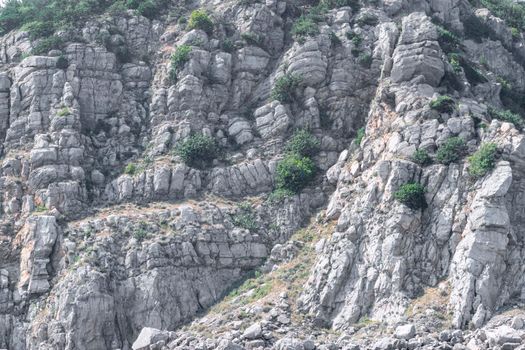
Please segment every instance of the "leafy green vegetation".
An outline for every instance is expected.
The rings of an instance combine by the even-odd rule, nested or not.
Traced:
[[[316,171],[316,167],[314,163],[310,158],[296,154],[288,154],[277,164],[276,177],[277,188],[288,190],[296,193],[308,185],[315,176]]]
[[[502,19],[506,22],[509,27],[512,27],[518,30],[525,30],[525,7],[524,5],[512,0],[471,0],[474,6],[480,6],[488,8],[494,15]]]
[[[262,39],[258,34],[251,32],[241,33],[241,38],[249,45],[257,46],[261,46],[262,40]]]
[[[440,96],[437,98],[431,101],[429,105],[431,109],[437,110],[438,112],[443,113],[451,113],[453,112],[455,108],[455,104],[454,100],[450,97],[445,95],[446,96]]]
[[[57,116],[61,117],[66,116],[70,114],[71,114],[71,113],[68,107],[64,107],[57,112]]]
[[[432,160],[426,150],[422,149],[417,149],[414,153],[412,157],[413,161],[421,166],[425,166],[431,164]]]
[[[372,63],[372,57],[370,54],[366,53],[365,54],[361,54],[358,58],[358,61],[361,66],[369,69]]]
[[[258,224],[254,213],[252,207],[250,203],[244,202],[239,205],[236,213],[232,217],[233,224],[238,227],[254,232],[258,230]]]
[[[415,210],[419,209],[423,209],[427,207],[425,196],[425,188],[421,184],[417,183],[408,183],[400,186],[399,190],[394,193],[394,198],[408,207]]]
[[[319,29],[317,23],[309,16],[302,16],[296,20],[292,28],[291,32],[294,38],[300,43],[304,42],[306,37],[310,36],[314,36],[319,33]]]
[[[138,170],[138,169],[137,165],[133,163],[128,163],[130,164],[127,164],[124,170],[124,173],[130,175],[134,175]]]
[[[171,81],[174,83],[178,80],[178,72],[183,69],[185,63],[189,61],[191,50],[192,52],[192,47],[188,45],[180,45],[176,50],[171,56],[169,76]]]
[[[340,46],[342,44],[341,41],[335,32],[333,32],[333,31],[329,33],[329,36],[332,46]]]
[[[218,146],[216,142],[212,137],[201,134],[193,134],[177,146],[174,152],[183,159],[184,163],[191,167],[200,168],[208,167],[219,154]]]
[[[200,29],[210,35],[212,34],[214,28],[214,24],[205,10],[199,9],[201,10],[194,10],[190,15],[188,23],[188,30],[196,29]]]
[[[273,204],[282,202],[284,199],[292,196],[295,194],[294,192],[284,188],[277,188],[269,194],[268,199],[267,197],[268,202],[273,203]]]
[[[482,83],[487,82],[487,78],[482,74],[475,68],[474,68],[472,63],[462,55],[458,53],[452,53],[448,55],[449,61],[453,68],[456,73],[464,72],[467,79],[472,85],[476,85]]]
[[[469,174],[475,177],[482,177],[494,168],[497,154],[497,145],[493,143],[486,143],[482,144],[478,150],[468,158],[469,164],[468,170]]]
[[[462,158],[465,154],[467,149],[465,142],[462,138],[458,137],[451,137],[446,140],[444,144],[440,146],[436,154],[436,160],[440,163],[447,165],[456,162]]]
[[[295,132],[291,140],[287,142],[286,149],[287,152],[299,154],[299,155],[311,157],[315,155],[319,152],[320,144],[319,140],[309,132],[306,130],[300,130]]]
[[[34,40],[38,38],[49,37],[59,29],[71,27],[78,27],[89,18],[102,14],[111,8],[113,12],[117,9],[133,9],[143,16],[151,18],[160,14],[160,10],[167,7],[170,1],[166,0],[55,0],[39,1],[35,0],[8,0],[0,10],[0,35],[12,30],[22,28],[28,31],[31,39]],[[44,52],[42,48],[39,52]]]
[[[489,106],[488,111],[488,112],[491,117],[491,118],[513,123],[515,127],[519,130],[522,130],[525,125],[525,123],[523,119],[520,115],[513,113],[509,110],[500,110],[490,107]]]
[[[271,99],[276,100],[282,103],[289,103],[293,102],[295,94],[295,90],[298,86],[301,81],[302,80],[300,76],[288,73],[278,78],[277,78],[271,92]]]
[[[141,241],[143,241],[148,235],[147,231],[143,228],[142,227],[138,228],[133,232],[133,236],[136,240]]]
[[[459,36],[440,25],[436,25],[438,33],[438,41],[440,45],[444,52],[449,53],[453,52],[457,50],[460,44],[460,40]]]
[[[363,137],[364,139],[365,133],[365,128],[363,127],[357,130],[355,139],[355,144],[359,146],[361,144]]]
[[[56,63],[56,67],[59,69],[67,69],[69,64],[67,58],[61,55],[62,56],[59,56]]]
[[[59,37],[54,35],[46,38],[39,39],[35,46],[33,48],[31,52],[34,55],[44,55],[48,53],[50,51],[56,49],[60,49],[63,44],[63,40]]]

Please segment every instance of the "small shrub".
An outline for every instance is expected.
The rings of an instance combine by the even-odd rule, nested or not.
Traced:
[[[176,148],[175,152],[183,159],[184,163],[192,167],[199,168],[204,168],[210,165],[213,160],[217,157],[219,153],[217,144],[213,138],[202,134],[194,134],[179,144]]]
[[[361,36],[353,31],[350,31],[346,33],[346,37],[350,40],[351,40],[354,45],[354,46],[359,47],[363,40]]]
[[[525,125],[525,123],[523,119],[520,115],[513,113],[509,110],[498,110],[491,107],[489,107],[488,112],[491,117],[491,118],[513,123],[518,130],[522,130]]]
[[[483,176],[487,173],[494,168],[497,154],[497,145],[493,143],[487,143],[480,146],[478,150],[468,158],[469,164],[468,172],[471,175],[478,178]]]
[[[440,146],[436,154],[436,160],[440,163],[447,165],[451,163],[456,162],[464,156],[466,152],[466,146],[465,142],[462,138],[458,137],[451,137],[441,146]]]
[[[124,170],[124,173],[129,175],[133,175],[137,172],[138,168],[136,164],[132,163],[128,163],[130,164],[127,164]]]
[[[194,10],[190,15],[188,23],[188,30],[197,29],[201,29],[209,35],[211,35],[213,31],[214,25],[212,21],[208,15],[204,10]]]
[[[241,38],[249,45],[256,46],[260,46],[262,41],[260,37],[260,36],[255,33],[250,32],[246,32],[241,34]]]
[[[249,231],[254,232],[258,230],[258,226],[255,215],[251,206],[249,203],[243,203],[238,206],[238,211],[232,217],[233,224],[238,227],[249,230]]]
[[[295,39],[300,42],[304,42],[305,37],[310,36],[314,36],[319,33],[319,29],[317,23],[315,23],[313,19],[305,16],[301,16],[294,24],[291,31],[292,34]]]
[[[290,73],[288,73],[276,79],[276,80],[271,92],[271,99],[276,100],[282,103],[289,103],[293,102],[295,94],[295,90],[298,86],[302,79],[298,76]]]
[[[49,37],[45,38],[39,40],[32,50],[32,54],[35,55],[41,55],[46,54],[50,51],[56,49],[60,49],[63,44],[63,42],[61,38],[53,35]]]
[[[364,127],[357,129],[355,140],[355,144],[359,146],[361,144],[363,137],[364,139],[365,133],[365,129]]]
[[[514,28],[510,28],[511,33],[513,40],[517,40],[521,37],[521,33],[519,29],[512,27]]]
[[[398,201],[410,208],[414,210],[423,209],[427,207],[425,196],[425,188],[421,184],[417,183],[408,183],[400,186],[399,190],[394,193],[394,198]]]
[[[311,159],[297,154],[289,154],[277,164],[276,177],[277,188],[284,189],[296,193],[308,185],[313,178],[315,177],[316,169],[315,165]]]
[[[451,113],[454,111],[455,107],[455,103],[453,99],[451,97],[447,96],[439,96],[439,97],[435,99],[430,102],[430,108],[436,110],[441,113]]]
[[[37,206],[36,205],[35,211],[38,212],[43,212],[47,211],[47,207],[45,205],[41,204]]]
[[[136,240],[141,241],[143,241],[148,235],[148,233],[143,228],[139,228],[133,232],[133,236]]]
[[[269,202],[274,204],[282,202],[284,199],[292,196],[296,193],[287,189],[282,188],[278,188],[271,192],[267,199],[268,201]]]
[[[448,55],[449,61],[455,73],[459,73],[463,70],[462,69],[460,61],[460,57],[459,54],[455,53],[453,53]]]
[[[428,154],[426,150],[422,149],[417,149],[414,153],[412,157],[413,161],[421,166],[425,166],[430,164],[432,163],[432,159],[431,158]]]
[[[56,64],[56,68],[61,69],[67,69],[69,64],[67,59],[63,56],[62,55],[58,57]]]
[[[61,109],[57,112],[57,116],[61,117],[66,116],[72,113],[70,112],[69,108],[65,107]]]
[[[170,70],[169,74],[171,82],[176,82],[178,73],[184,67],[185,63],[189,61],[191,50],[192,52],[192,47],[188,45],[180,45],[172,55],[170,63]]]
[[[460,38],[454,33],[448,30],[443,27],[438,25],[437,27],[438,35],[438,41],[440,45],[444,52],[449,53],[453,52],[457,50],[460,44]]]
[[[359,56],[358,61],[361,66],[366,68],[370,68],[372,63],[372,58],[370,54],[366,53]]]
[[[335,46],[339,46],[341,45],[341,41],[335,32],[334,33],[333,31],[329,33],[329,37],[332,45]]]
[[[235,49],[235,46],[232,40],[228,38],[227,38],[221,42],[221,47],[224,52],[232,53]]]
[[[286,151],[291,153],[295,153],[304,156],[312,157],[318,153],[320,148],[320,143],[318,139],[306,130],[301,130],[296,132],[286,146]]]

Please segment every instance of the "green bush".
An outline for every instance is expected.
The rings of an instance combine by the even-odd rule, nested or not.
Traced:
[[[277,78],[271,92],[271,99],[276,100],[282,103],[289,103],[293,102],[295,94],[295,90],[299,85],[302,80],[300,76],[288,73],[278,78]]]
[[[370,68],[372,63],[372,58],[370,54],[366,53],[364,54],[363,54],[358,57],[358,61],[361,66],[365,68]]]
[[[238,206],[237,212],[232,216],[232,220],[234,225],[241,228],[246,229],[252,232],[256,232],[258,229],[258,224],[255,215],[251,206],[249,203],[243,203]]]
[[[332,45],[335,46],[340,46],[342,44],[341,41],[335,32],[334,33],[333,31],[329,33],[329,37]]]
[[[270,203],[274,204],[282,202],[284,199],[292,196],[296,193],[287,189],[282,188],[278,188],[271,192],[267,199]]]
[[[316,169],[314,162],[310,158],[295,154],[289,154],[277,164],[276,177],[277,188],[287,190],[296,193],[308,185],[313,179],[315,177]]]
[[[67,58],[66,58],[62,55],[58,57],[56,64],[56,68],[61,69],[67,69],[69,64]]]
[[[347,35],[347,37],[351,40],[355,47],[356,48],[358,48],[361,44],[363,40],[362,36],[357,33],[353,32],[348,32]]]
[[[74,27],[81,28],[86,20],[92,17],[108,12],[113,14],[117,13],[121,13],[127,9],[135,9],[139,13],[150,18],[159,14],[161,9],[169,5],[167,0],[73,0],[47,0],[43,1],[39,0],[8,0],[0,10],[0,34],[4,34],[12,30],[22,28],[28,32],[31,40],[50,37],[58,30],[69,27]]]
[[[460,38],[454,33],[450,31],[439,25],[437,25],[438,37],[438,41],[440,45],[444,52],[449,53],[453,52],[457,50],[460,44]]]
[[[430,164],[432,163],[432,159],[431,158],[428,154],[426,150],[422,149],[417,149],[414,153],[412,157],[413,161],[421,166],[425,166]]]
[[[480,146],[478,150],[468,158],[469,164],[468,170],[469,174],[475,177],[482,177],[487,173],[494,168],[497,154],[497,145],[493,143],[487,143]]]
[[[313,19],[309,17],[305,16],[301,16],[294,24],[292,28],[291,33],[296,40],[300,42],[304,42],[305,37],[310,36],[314,36],[319,33],[319,29],[317,23],[315,23]]]
[[[232,53],[234,50],[235,52],[235,45],[233,41],[231,39],[227,38],[223,40],[221,44],[221,49],[225,52]]]
[[[57,112],[57,116],[61,117],[66,116],[71,114],[71,112],[69,108],[68,107],[64,107]]]
[[[451,137],[441,146],[440,146],[436,154],[436,160],[440,163],[447,165],[451,163],[456,162],[462,158],[466,153],[467,148],[465,142],[462,138],[458,137]]]
[[[257,46],[261,46],[262,40],[262,39],[258,34],[251,32],[241,33],[241,37],[248,45]]]
[[[513,123],[518,130],[522,130],[525,125],[523,118],[520,115],[513,113],[509,110],[498,110],[491,107],[489,107],[488,112],[491,117],[491,118]]]
[[[485,7],[489,9],[494,15],[500,18],[506,22],[509,27],[513,27],[521,30],[525,30],[525,7],[518,2],[511,0],[474,0],[475,5]]]
[[[408,207],[414,210],[423,209],[427,207],[425,196],[425,188],[421,184],[417,183],[408,183],[400,186],[399,190],[394,193],[394,198]]]
[[[187,28],[190,30],[195,29],[201,29],[209,35],[211,35],[214,29],[214,25],[208,14],[204,10],[194,10],[190,15]]]
[[[124,173],[129,175],[133,175],[137,172],[138,168],[135,163],[130,163],[128,164],[127,164],[124,170]]]
[[[304,156],[312,157],[318,153],[320,148],[320,143],[318,139],[306,130],[298,130],[293,136],[291,140],[287,143],[286,147],[286,151],[291,153],[295,153]]]
[[[176,154],[180,156],[186,165],[197,168],[204,168],[210,165],[214,159],[216,159],[219,154],[218,146],[213,138],[202,134],[194,134],[189,137],[178,145],[175,150]]]
[[[188,45],[180,45],[176,50],[171,56],[170,66],[170,70],[169,75],[172,82],[177,82],[177,75],[180,70],[182,70],[186,62],[188,62],[190,58],[190,54],[192,50],[192,47]]]
[[[62,39],[59,37],[55,36],[51,36],[46,38],[40,39],[37,43],[33,48],[31,53],[34,55],[44,55],[48,53],[50,51],[55,49],[59,49],[62,47],[63,43]]]
[[[363,138],[364,138],[365,134],[365,128],[363,127],[357,130],[355,139],[355,143],[358,147],[361,143]]]
[[[439,97],[431,101],[429,105],[431,109],[437,110],[438,112],[443,113],[452,113],[455,109],[455,103],[453,99],[451,97],[447,96],[439,96]]]

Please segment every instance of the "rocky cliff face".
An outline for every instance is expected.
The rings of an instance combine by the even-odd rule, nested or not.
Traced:
[[[61,34],[65,46],[43,56],[29,55],[36,42],[19,29],[0,39],[0,348],[12,350],[53,349],[83,350],[120,349],[521,349],[525,343],[525,142],[520,115],[525,84],[525,36],[496,14],[463,0],[325,1],[323,7],[312,1],[234,1],[170,4],[158,19],[151,20],[132,12],[99,16]],[[318,140],[318,152],[312,156],[319,171],[304,190],[279,196],[277,171],[296,131],[307,130]],[[215,139],[221,152],[209,167],[192,167],[173,151],[194,133]],[[203,7],[213,21],[213,31],[190,29],[167,12],[176,7],[182,18]],[[418,206],[401,194],[406,184],[421,186]],[[172,54],[182,47],[189,51],[173,78]],[[284,79],[291,79],[287,98],[276,98],[275,88]]]

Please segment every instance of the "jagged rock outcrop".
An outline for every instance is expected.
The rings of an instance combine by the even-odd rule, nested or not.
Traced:
[[[521,349],[525,341],[523,326],[525,289],[523,215],[525,142],[522,117],[525,82],[525,40],[518,23],[462,0],[325,1],[319,7],[315,1],[231,1],[184,3],[168,2],[156,19],[147,19],[137,11],[113,9],[58,32],[62,46],[39,56],[30,54],[40,41],[22,29],[14,30],[0,40],[0,349],[16,350],[151,349],[482,349]],[[281,161],[291,149],[315,162],[316,177],[293,193],[283,188]],[[204,167],[193,164],[179,148],[196,133],[213,140],[215,155]],[[416,208],[401,199],[398,191],[411,182],[421,186],[424,205]],[[494,159],[484,159],[482,175],[473,173],[474,154],[484,145],[494,145]],[[187,25],[185,18],[202,6],[214,26]],[[291,135],[305,129],[314,141],[307,145],[290,145]],[[287,98],[279,98],[274,87],[280,84]],[[451,138],[462,145],[447,151]]]

